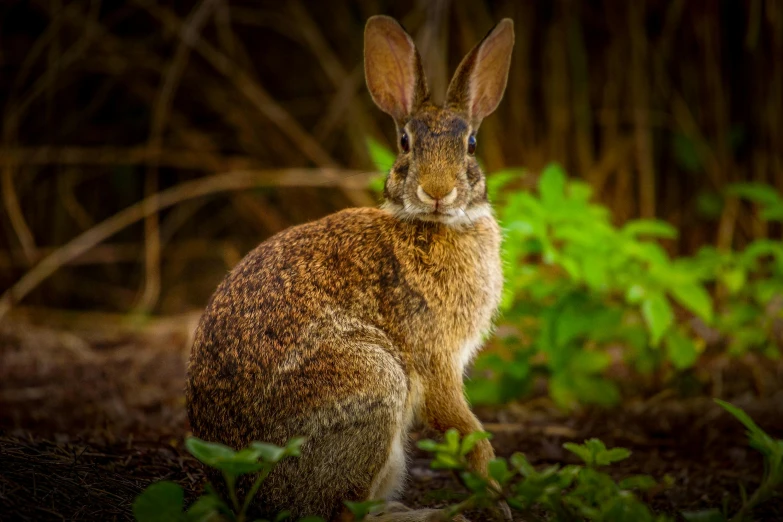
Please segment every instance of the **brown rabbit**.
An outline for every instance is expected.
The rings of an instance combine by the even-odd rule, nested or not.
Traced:
[[[392,18],[377,15],[368,20],[365,33],[365,68],[367,85],[377,106],[393,117],[398,131],[400,153],[386,179],[383,207],[349,209],[279,233],[250,252],[217,288],[200,322],[191,355],[187,387],[188,414],[195,436],[239,448],[255,440],[282,444],[295,435],[308,437],[300,457],[283,461],[267,478],[254,503],[262,514],[291,509],[293,517],[316,514],[332,521],[343,516],[343,500],[393,499],[402,487],[406,471],[406,448],[411,428],[420,422],[440,431],[455,428],[463,435],[483,429],[463,396],[463,372],[489,330],[501,295],[500,231],[488,201],[485,178],[474,156],[475,135],[482,120],[496,109],[505,90],[514,38],[512,20],[504,19],[463,59],[449,87],[444,107],[431,103],[419,55],[409,34]],[[443,518],[441,510],[409,510],[390,502],[382,520],[435,520]],[[473,468],[483,474],[494,453],[489,441],[483,441],[467,456]]]

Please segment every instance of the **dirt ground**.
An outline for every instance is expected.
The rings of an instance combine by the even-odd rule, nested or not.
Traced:
[[[0,324],[0,520],[132,520],[130,506],[135,496],[152,481],[168,478],[185,486],[189,499],[200,492],[204,481],[201,466],[181,447],[187,428],[183,392],[186,357],[198,313],[165,319],[130,322],[117,317],[22,310]],[[598,436],[610,446],[625,446],[634,452],[629,459],[611,468],[618,478],[645,472],[659,479],[668,474],[676,485],[647,499],[656,510],[667,513],[738,504],[740,485],[751,491],[762,477],[762,459],[747,445],[743,427],[711,402],[710,395],[718,395],[746,409],[769,434],[783,439],[783,365],[750,359],[714,361],[699,370],[694,377],[705,385],[685,398],[683,388],[664,388],[655,395],[630,400],[612,411],[588,410],[566,416],[543,397],[497,409],[483,408],[478,411],[500,456],[523,451],[535,465],[577,462],[561,444]],[[411,461],[410,477],[403,501],[410,506],[440,506],[462,488],[448,473],[430,470],[425,455],[416,450]],[[753,513],[756,521],[783,521],[783,499],[777,498]]]

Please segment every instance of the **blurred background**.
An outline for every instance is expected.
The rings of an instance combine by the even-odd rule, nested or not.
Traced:
[[[719,396],[745,409],[774,439],[783,435],[783,2],[773,0],[507,1],[474,0],[322,1],[2,0],[0,8],[0,515],[16,520],[127,520],[133,500],[150,482],[164,477],[185,486],[188,502],[201,490],[204,474],[180,444],[188,432],[183,389],[192,332],[209,297],[225,274],[256,244],[284,229],[348,207],[378,205],[384,172],[397,154],[392,120],[375,107],[365,87],[362,56],[364,21],[377,13],[397,17],[414,36],[437,101],[462,57],[504,16],[515,21],[516,42],[505,100],[479,131],[477,151],[504,234],[505,288],[498,328],[466,378],[467,395],[502,456],[523,450],[535,466],[576,462],[561,443],[599,437],[608,445],[632,448],[633,457],[610,470],[614,479],[644,472],[673,483],[645,496],[658,513],[744,504],[736,484],[750,492],[761,482],[762,457],[748,447],[741,425],[712,403]],[[403,499],[409,506],[440,505],[434,492],[459,486],[448,473],[431,472],[426,453],[413,453],[411,481]],[[756,520],[783,520],[781,497],[753,513]]]
[[[392,121],[373,105],[364,85],[362,62],[363,25],[368,16],[382,12],[397,17],[416,38],[434,94],[442,96],[459,59],[503,16],[515,19],[516,41],[508,89],[500,109],[482,125],[478,154],[488,172],[522,166],[528,174],[518,187],[532,187],[543,166],[557,161],[571,177],[588,182],[596,201],[608,207],[615,225],[636,218],[662,218],[680,229],[677,239],[665,244],[670,253],[692,254],[705,244],[727,249],[780,233],[780,226],[763,221],[744,203],[725,199],[725,189],[730,182],[755,181],[783,190],[783,5],[773,1],[520,2],[448,1],[234,2],[207,0],[201,2],[6,0],[0,6],[0,83],[2,206],[0,217],[0,288],[8,288],[52,253],[51,275],[33,280],[15,300],[29,306],[168,314],[201,307],[224,274],[255,244],[282,229],[349,206],[377,204],[378,196],[365,188],[375,166],[367,140],[395,148]],[[62,247],[82,234],[87,241],[64,253]]]

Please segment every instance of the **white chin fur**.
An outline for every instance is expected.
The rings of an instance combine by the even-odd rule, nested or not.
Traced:
[[[388,212],[401,220],[417,220],[443,223],[450,226],[471,226],[478,220],[485,217],[493,217],[493,212],[491,206],[487,203],[476,205],[465,211],[455,209],[446,214],[436,214],[420,212],[412,212],[406,209],[404,206],[394,202],[387,201],[382,204],[381,209]]]

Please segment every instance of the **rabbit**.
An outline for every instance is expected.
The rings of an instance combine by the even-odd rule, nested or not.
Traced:
[[[240,448],[256,440],[282,444],[295,435],[307,437],[300,457],[281,461],[261,486],[253,505],[260,514],[290,510],[293,518],[314,514],[333,521],[349,516],[342,501],[388,500],[387,509],[375,518],[386,521],[443,520],[442,510],[410,510],[394,501],[404,484],[409,432],[421,424],[442,432],[454,427],[463,435],[483,429],[464,397],[463,373],[491,329],[502,292],[501,231],[488,201],[485,177],[474,155],[478,126],[499,104],[505,89],[514,39],[513,22],[504,18],[462,61],[449,85],[444,106],[431,102],[418,51],[409,35],[393,17],[374,16],[365,23],[364,60],[367,86],[376,105],[395,120],[400,152],[386,179],[381,208],[351,208],[278,233],[255,248],[228,274],[211,298],[197,328],[188,367],[186,394],[189,421],[194,436]],[[484,475],[494,452],[490,443],[483,439],[467,457],[472,469]]]

